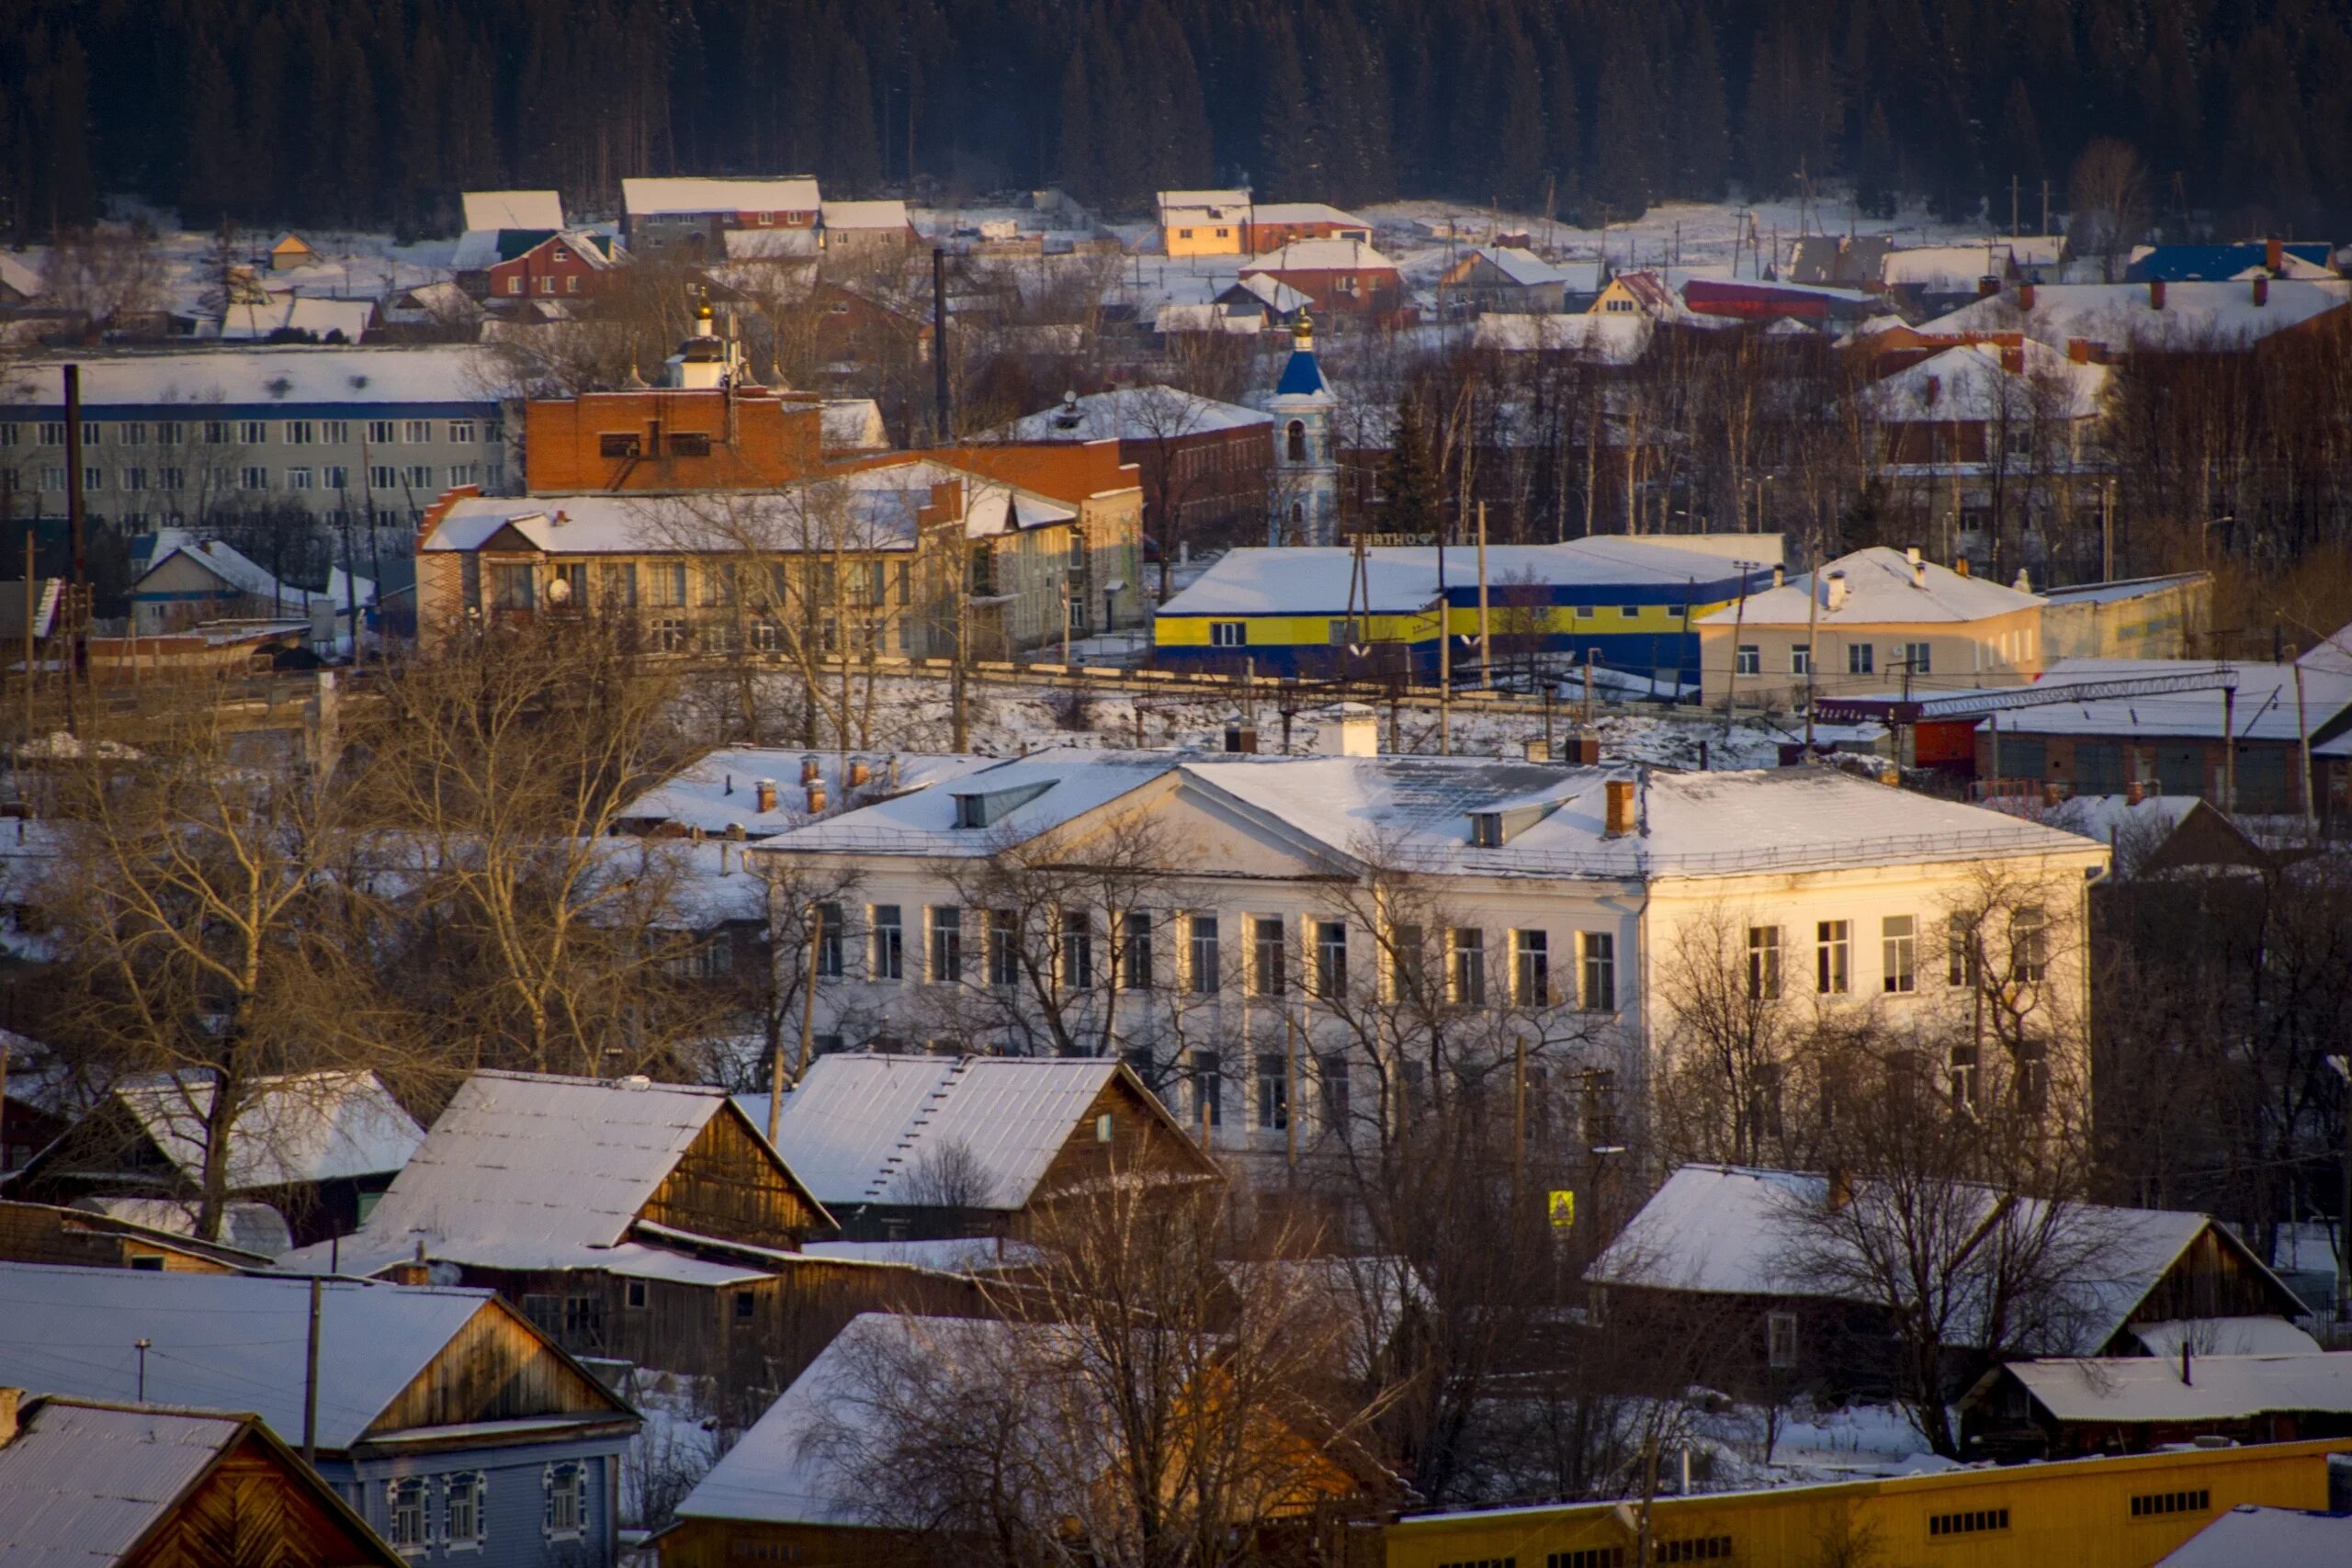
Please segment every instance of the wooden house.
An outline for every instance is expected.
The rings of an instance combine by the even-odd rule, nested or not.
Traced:
[[[234,1200],[268,1206],[283,1215],[292,1243],[305,1243],[346,1234],[356,1228],[424,1138],[423,1131],[371,1073],[337,1071],[279,1076],[262,1081],[230,1129],[228,1191]],[[70,1203],[79,1200],[162,1200],[187,1207],[200,1192],[213,1085],[209,1078],[188,1072],[124,1082],[63,1136],[34,1156],[10,1184],[11,1195],[43,1202]]]
[[[35,1394],[0,1387],[0,1562],[72,1562],[90,1568],[244,1568],[250,1564],[300,1563],[314,1568],[397,1568],[405,1562],[288,1445],[254,1415],[189,1412]]]
[[[2067,1459],[2098,1453],[2139,1453],[2191,1444],[2257,1444],[2352,1437],[2352,1353],[2321,1351],[2314,1346],[2272,1354],[2207,1354],[2186,1341],[2170,1357],[2076,1358],[2016,1362],[1988,1371],[1960,1403],[1963,1445],[1971,1452],[2006,1460]]]
[[[737,1391],[782,1388],[857,1312],[914,1303],[977,1308],[967,1283],[907,1268],[804,1256],[802,1243],[835,1234],[835,1222],[741,1109],[718,1089],[483,1071],[465,1082],[360,1232],[334,1246],[311,1246],[282,1259],[285,1268],[415,1280],[446,1279],[493,1290],[570,1352],[719,1379]]]
[[[975,1236],[1026,1237],[1052,1204],[1116,1177],[1157,1178],[1171,1191],[1222,1179],[1216,1165],[1126,1065],[1101,1058],[940,1056],[848,1053],[821,1055],[786,1096],[778,1124],[778,1150],[839,1220],[844,1241],[899,1242]],[[745,1107],[756,1119],[766,1117],[766,1097],[745,1097]]]
[[[1611,1318],[1641,1324],[1657,1354],[1704,1355],[1704,1375],[1738,1389],[1855,1391],[1881,1385],[1888,1372],[1891,1314],[1885,1303],[1851,1294],[1833,1270],[1807,1269],[1797,1261],[1804,1250],[1826,1243],[1803,1222],[1806,1209],[1856,1201],[1853,1185],[1818,1175],[1725,1166],[1690,1165],[1679,1168],[1639,1211],[1586,1273]],[[2184,1338],[2275,1349],[2313,1348],[2291,1319],[2308,1311],[2281,1280],[2229,1231],[2201,1213],[2077,1204],[2050,1223],[2059,1249],[2086,1258],[2075,1272],[2012,1308],[2008,1341],[1984,1355],[2162,1356]],[[2026,1201],[1980,1190],[1975,1235],[1952,1266],[1965,1289],[1971,1253],[1996,1251],[1978,1243],[2007,1224],[2040,1224]]]
[[[289,271],[318,264],[322,258],[310,243],[298,235],[288,232],[282,235],[271,247],[268,257],[270,269],[275,272]]]
[[[314,1284],[303,1280],[0,1264],[0,1292],[12,1305],[0,1318],[0,1383],[31,1384],[76,1397],[254,1412],[285,1444],[315,1443],[317,1472],[353,1512],[404,1555],[428,1549],[501,1568],[551,1568],[611,1560],[617,1540],[619,1459],[640,1423],[628,1404],[513,1309],[485,1292],[328,1280],[316,1286],[317,1379],[314,1412],[305,1404],[305,1373]]]
[[[0,1260],[21,1263],[61,1264],[153,1271],[225,1274],[261,1271],[271,1266],[267,1256],[86,1210],[0,1201]]]

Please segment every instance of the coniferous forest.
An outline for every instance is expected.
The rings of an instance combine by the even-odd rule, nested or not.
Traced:
[[[1109,212],[1140,209],[1155,187],[1248,180],[1263,197],[1363,202],[1424,195],[1598,219],[1669,197],[1782,194],[1815,175],[1849,181],[1867,209],[1911,195],[1956,218],[1986,202],[2006,218],[2014,179],[2033,219],[2044,178],[2063,197],[2069,164],[2094,137],[2121,138],[2145,160],[2158,222],[2311,234],[2352,212],[2352,0],[0,0],[0,224],[20,240],[87,220],[117,192],[178,206],[184,220],[371,224],[416,234],[449,229],[462,188],[556,186],[576,211],[610,210],[628,174],[814,172],[841,195],[914,188],[958,195],[1058,182]]]

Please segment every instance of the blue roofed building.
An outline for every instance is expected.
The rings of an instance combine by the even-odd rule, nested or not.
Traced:
[[[2124,277],[2127,282],[2223,281],[2243,278],[2258,270],[2278,278],[2320,279],[2336,276],[2332,261],[2333,247],[2328,242],[2287,242],[2272,239],[2229,243],[2169,244],[2141,248],[2130,260]]]

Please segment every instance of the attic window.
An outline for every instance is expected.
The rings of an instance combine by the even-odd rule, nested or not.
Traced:
[[[958,793],[953,796],[956,806],[956,827],[959,829],[983,829],[993,826],[1020,807],[1037,798],[1052,787],[1054,781],[1046,780],[990,792]]]
[[[1558,808],[1560,802],[1554,801],[1534,803],[1510,807],[1470,812],[1471,843],[1474,847],[1491,848],[1504,847],[1527,829],[1543,820]]]

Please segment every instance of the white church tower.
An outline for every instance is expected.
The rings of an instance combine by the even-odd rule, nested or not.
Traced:
[[[1333,417],[1337,401],[1320,369],[1314,347],[1311,321],[1303,310],[1294,329],[1294,346],[1266,408],[1273,417],[1274,460],[1269,541],[1273,546],[1331,545],[1337,542],[1339,470],[1333,443]]]

